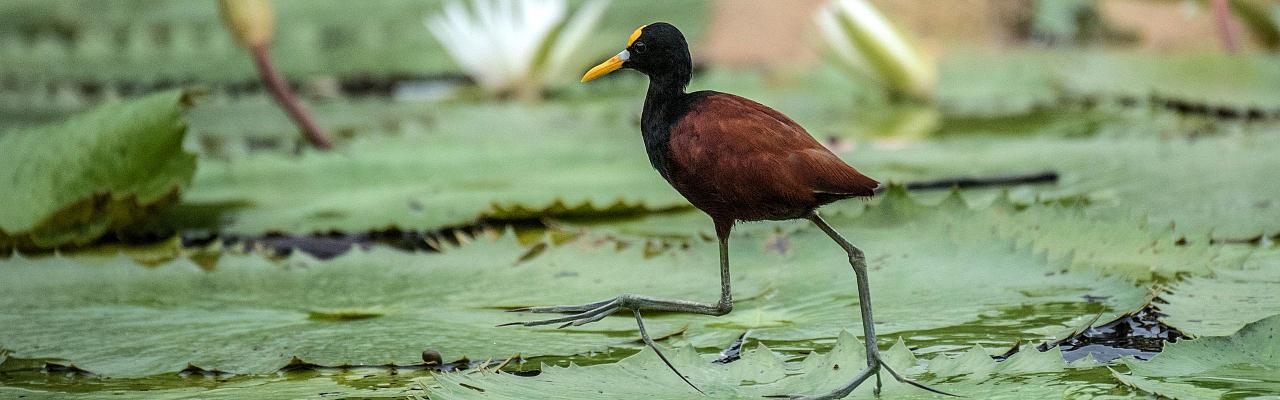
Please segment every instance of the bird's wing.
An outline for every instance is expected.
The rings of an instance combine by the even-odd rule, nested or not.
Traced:
[[[847,164],[815,139],[797,123],[778,111],[748,99],[730,94],[717,93],[706,97],[674,126],[670,147],[677,165],[683,168],[692,168],[704,173],[737,175],[736,182],[749,182],[764,188],[781,185],[805,185],[808,192],[847,196],[870,196],[878,183]],[[776,189],[795,191],[794,186]]]

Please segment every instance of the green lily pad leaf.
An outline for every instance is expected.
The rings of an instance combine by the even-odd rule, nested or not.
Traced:
[[[1033,248],[995,234],[999,223],[990,210],[971,210],[955,197],[935,207],[916,203],[900,191],[891,191],[883,201],[859,215],[831,214],[826,220],[867,253],[878,330],[883,333],[920,332],[932,345],[955,345],[954,340],[971,340],[965,332],[983,332],[988,339],[996,331],[1011,345],[1017,339],[1048,339],[1043,332],[1063,330],[1102,311],[1111,316],[1140,307],[1146,298],[1146,290],[1129,279],[1084,268],[1072,272],[1067,260],[1050,260]],[[852,272],[842,251],[821,231],[805,228],[786,235],[786,251],[767,245],[771,239],[755,235],[736,235],[730,242],[732,276],[771,283],[762,297],[738,301],[732,313],[714,319],[695,316],[660,315],[653,321],[681,321],[690,327],[680,338],[700,347],[723,346],[748,329],[753,339],[764,341],[792,341],[834,337],[841,330],[859,326]],[[695,242],[689,247],[687,257],[701,256],[706,269],[714,272],[715,243]],[[707,290],[700,298],[713,298],[715,290]],[[997,321],[1022,320],[1014,327]],[[647,294],[622,286],[618,290]]]
[[[850,156],[850,162],[873,177],[899,182],[959,176],[988,176],[1008,174],[1015,171],[1058,171],[1060,178],[1057,185],[1028,186],[1012,192],[1019,204],[1052,199],[1083,201],[1095,206],[1088,214],[1105,218],[1145,218],[1151,227],[1174,226],[1176,232],[1194,242],[1209,239],[1247,239],[1280,231],[1280,208],[1273,199],[1280,198],[1280,186],[1272,184],[1272,172],[1280,165],[1272,155],[1280,146],[1280,136],[1275,128],[1258,128],[1245,134],[1207,137],[1191,141],[1144,138],[1113,138],[1065,139],[1043,138],[1015,140],[971,139],[915,144],[896,151],[864,152]],[[842,202],[828,207],[842,207]]]
[[[1145,392],[1155,394],[1161,398],[1176,399],[1218,399],[1223,395],[1224,391],[1180,383],[1166,383],[1131,375],[1120,374],[1113,371],[1114,377],[1119,381],[1124,384]]]
[[[1212,246],[1207,239],[1188,244],[1169,227],[1150,224],[1137,218],[1089,216],[1087,207],[1059,206],[1031,206],[1015,212],[1000,212],[1000,207],[992,207],[991,219],[1000,221],[1000,234],[1041,252],[1051,259],[1069,260],[1073,268],[1090,269],[1145,280],[1155,277],[1170,279],[1182,274],[1206,275],[1216,268],[1239,268],[1244,261],[1245,256],[1222,252],[1221,246]]]
[[[1272,109],[1280,105],[1280,97],[1271,89],[1280,83],[1280,72],[1268,67],[1278,61],[1274,55],[1237,56],[1211,52],[1161,57],[1135,53],[1092,52],[1056,66],[1063,72],[1062,84],[1069,92],[1138,97],[1155,96],[1218,106],[1235,107],[1239,112],[1252,107]]]
[[[360,137],[338,151],[293,155],[262,151],[225,160],[203,160],[183,206],[166,215],[163,225],[187,228],[205,226],[229,233],[254,235],[273,231],[299,233],[342,231],[355,232],[390,228],[425,230],[472,224],[483,218],[523,219],[554,215],[574,216],[620,214],[688,207],[688,203],[650,168],[638,135],[619,117],[600,116],[600,107],[547,106],[533,110],[525,106],[447,107],[431,129],[388,136]],[[216,213],[212,217],[200,214],[202,210]],[[481,125],[458,121],[486,121]]]
[[[534,330],[494,327],[518,318],[500,307],[546,301],[567,302],[580,299],[570,293],[557,296],[539,288],[560,286],[589,288],[593,282],[603,289],[581,291],[590,296],[616,295],[617,283],[601,284],[617,279],[638,290],[653,291],[666,281],[644,284],[647,266],[673,271],[679,266],[670,260],[648,263],[638,247],[619,253],[610,248],[562,247],[527,262],[515,264],[525,250],[510,234],[497,242],[481,241],[429,257],[390,250],[354,251],[325,263],[298,256],[277,265],[257,256],[223,255],[211,271],[184,259],[152,268],[138,266],[123,256],[91,263],[58,257],[0,260],[0,273],[7,277],[0,285],[0,344],[21,357],[58,360],[106,377],[140,377],[180,371],[188,365],[240,374],[260,374],[278,371],[296,357],[308,363],[325,366],[354,365],[418,365],[423,350],[436,350],[448,360],[571,355],[630,345],[638,338],[633,321],[609,318],[586,329]],[[700,292],[698,284],[676,284],[667,293],[688,297]],[[669,335],[681,327],[655,324],[651,329],[655,335]],[[763,290],[744,280],[739,286],[749,293]]]
[[[856,218],[860,223],[849,225],[883,224],[892,225],[903,219],[936,219],[940,222],[960,218],[973,220],[972,224],[990,229],[995,236],[1013,242],[1015,247],[1025,247],[1054,261],[1068,264],[1074,269],[1085,269],[1147,281],[1154,277],[1170,278],[1186,273],[1206,275],[1214,268],[1239,268],[1245,257],[1239,254],[1223,253],[1221,246],[1211,246],[1209,242],[1185,243],[1167,226],[1152,226],[1139,218],[1105,218],[1090,216],[1086,207],[1032,204],[1028,206],[1013,206],[1007,194],[1001,194],[993,205],[970,209],[961,193],[953,193],[941,201],[949,203],[930,205],[918,197],[910,196],[899,184],[870,202],[852,202],[838,205],[823,213],[829,218]],[[558,228],[625,238],[699,239],[713,240],[715,232],[708,216],[696,210],[692,211],[645,215],[633,218],[596,220],[569,220],[556,224]],[[808,221],[790,221],[781,223],[744,223],[735,227],[734,233],[752,243],[761,243],[767,250],[784,251],[798,232],[817,230]],[[948,209],[967,216],[944,215]],[[786,241],[784,245],[768,242],[779,238]]]
[[[428,386],[429,397],[436,399],[622,398],[700,399],[705,398],[759,398],[766,396],[826,393],[847,382],[865,366],[865,351],[858,340],[846,332],[841,334],[834,348],[827,354],[811,354],[802,361],[795,363],[784,363],[784,356],[763,346],[745,352],[741,360],[726,364],[715,364],[689,347],[678,349],[671,356],[672,363],[707,395],[703,395],[684,385],[649,349],[616,363],[592,366],[549,367],[533,378],[507,374],[481,374],[451,373],[437,375],[438,384]],[[1020,359],[1058,356],[1056,352],[1037,356],[1034,351],[1015,354],[1006,362],[998,363],[990,358],[953,360],[940,356],[926,366],[917,364],[916,357],[901,343],[882,353],[888,363],[898,371],[912,377],[935,376],[928,384],[940,389],[972,398],[1007,399],[1060,397],[1064,391],[1084,383],[1039,372],[1065,370],[1066,365],[1059,356],[1057,360],[1024,362]],[[886,375],[881,398],[908,399],[947,398],[899,383]],[[933,364],[948,363],[963,372],[944,379],[932,370]],[[868,383],[853,392],[849,399],[878,398],[871,393],[872,382]]]
[[[180,115],[189,103],[187,92],[171,91],[135,100],[107,105],[59,123],[31,129],[0,134],[0,182],[5,182],[5,189],[0,193],[0,251],[13,248],[32,249],[85,244],[111,231],[129,226],[141,218],[174,201],[188,185],[195,170],[195,157],[181,149],[186,126]]]
[[[508,307],[592,302],[627,293],[706,301],[718,296],[717,249],[715,243],[693,242],[688,250],[647,257],[639,245],[620,252],[591,240],[579,240],[548,249],[533,259],[515,264],[525,250],[509,236],[497,242],[479,241],[429,257],[382,250],[353,252],[325,263],[296,257],[279,266],[253,256],[223,256],[211,272],[183,260],[149,270],[121,258],[96,266],[61,258],[15,259],[0,263],[0,273],[12,278],[0,283],[0,323],[12,328],[0,332],[0,343],[22,357],[60,359],[105,376],[142,376],[179,370],[188,364],[237,373],[262,373],[278,369],[295,356],[318,365],[416,363],[423,349],[435,349],[450,359],[581,354],[614,346],[635,346],[635,321],[621,314],[590,325],[566,329],[493,326],[547,315],[502,313]],[[994,235],[988,216],[951,201],[935,207],[922,206],[903,198],[859,216],[832,216],[830,222],[867,251],[879,332],[901,334],[916,343],[915,332],[933,345],[1010,344],[1019,340],[1050,339],[1042,332],[1069,327],[1100,312],[1122,313],[1143,305],[1147,290],[1127,279],[1086,271],[1067,272],[1067,267]],[[723,317],[653,313],[646,315],[655,336],[684,331],[670,340],[705,347],[723,347],[749,329],[754,340],[799,342],[833,338],[842,330],[858,327],[854,281],[844,253],[822,233],[810,230],[792,234],[790,250],[782,253],[738,242],[731,243],[735,311]],[[378,318],[332,320],[312,317],[336,312],[378,310]]]
[[[1249,323],[1280,313],[1280,251],[1265,250],[1255,254],[1241,270],[1217,270],[1212,277],[1194,277],[1174,284],[1167,293],[1159,296],[1167,304],[1160,304],[1159,309],[1167,315],[1160,320],[1185,333],[1197,336],[1223,336],[1230,335]]]
[[[302,233],[398,228],[420,230],[470,224],[485,218],[525,218],[616,215],[684,207],[689,205],[649,167],[634,121],[634,97],[619,97],[585,103],[565,102],[532,106],[501,104],[444,104],[422,112],[401,105],[355,104],[360,134],[339,153],[292,155],[267,150],[204,160],[182,208],[167,218],[169,228],[208,227],[246,236],[271,231]],[[1110,211],[1106,217],[1148,217],[1152,226],[1176,225],[1178,233],[1197,239],[1210,235],[1220,239],[1250,238],[1280,229],[1264,222],[1280,220],[1280,209],[1271,200],[1280,195],[1267,180],[1276,163],[1268,155],[1280,147],[1273,128],[1262,124],[1244,129],[1251,135],[1218,135],[1177,142],[1161,140],[1155,134],[1189,130],[1176,118],[1141,115],[1114,120],[1103,118],[1084,123],[1071,116],[1049,123],[1034,118],[1013,130],[1051,136],[1032,139],[990,138],[966,140],[964,134],[939,142],[915,142],[892,146],[864,145],[845,153],[851,164],[884,181],[908,181],[969,176],[992,176],[1052,170],[1062,173],[1060,183],[1021,190],[1020,202],[1060,198],[1087,201]],[[812,93],[796,96],[785,90],[760,98],[806,124],[818,137],[839,136],[850,129],[847,125],[828,116],[843,109],[817,113]],[[212,110],[195,110],[211,131],[239,132],[241,121]],[[946,125],[943,129],[979,131],[994,124],[982,120],[971,127]],[[1211,182],[1184,178],[1201,175],[1218,170]],[[390,126],[390,133],[369,128]]]
[[[1280,376],[1276,372],[1280,367],[1280,313],[1262,320],[1248,324],[1230,336],[1222,337],[1206,337],[1167,344],[1162,352],[1148,361],[1126,360],[1132,375],[1115,374],[1119,380],[1142,390],[1174,399],[1229,398],[1262,398],[1276,395],[1280,385]]]
[[[989,54],[970,56],[957,54],[941,59],[937,103],[947,116],[997,116],[1029,113],[1037,108],[1055,102],[1060,95],[1054,84],[1054,74],[1050,69],[1038,67],[1041,62],[1031,55],[1023,54],[1016,56]],[[992,78],[999,79],[999,83],[992,82]],[[1000,62],[991,62],[997,58]]]
[[[294,372],[266,375],[221,375],[200,373],[169,374],[133,379],[113,379],[90,376],[68,376],[35,372],[28,374],[10,375],[0,381],[0,398],[12,399],[63,399],[80,400],[111,399],[165,399],[169,400],[192,399],[252,399],[281,400],[326,398],[403,399],[424,394],[423,387],[412,381],[415,377],[430,376],[426,371],[413,370],[390,373],[384,368],[354,368],[346,370],[329,370]]]
[[[1251,107],[1269,111],[1280,105],[1280,97],[1271,89],[1280,84],[1280,73],[1269,67],[1277,61],[1274,55],[1255,55],[1239,56],[1210,53],[1154,56],[1147,54],[1104,51],[1054,50],[1028,50],[1024,51],[978,52],[951,55],[943,60],[939,85],[939,104],[948,115],[1004,115],[1024,113],[1051,106],[1059,106],[1063,96],[1106,102],[1122,100],[1144,101],[1152,97],[1230,108],[1242,115]]]
[[[231,84],[257,79],[252,62],[235,45],[230,37],[209,24],[217,19],[217,8],[207,4],[134,1],[103,3],[88,1],[66,7],[25,0],[0,5],[1,46],[6,59],[0,70],[18,82],[82,82],[102,84],[128,82],[149,86],[160,82],[185,81]],[[423,17],[438,11],[442,1],[393,1],[374,7],[362,7],[346,1],[322,0],[287,0],[273,3],[277,20],[273,48],[282,74],[301,77],[323,74],[340,78],[362,79],[399,76],[438,76],[462,72],[423,25]],[[701,38],[709,20],[710,6],[699,2],[674,1],[649,4],[614,3],[604,14],[600,26],[611,29],[601,37],[624,37],[637,26],[654,21],[668,21],[680,27],[692,43]],[[78,33],[68,37],[33,36],[20,34],[57,25]],[[586,54],[608,54],[617,44],[603,39],[584,44]],[[164,42],[158,42],[151,28],[162,23],[169,26]],[[338,31],[347,39],[335,42],[325,35]],[[350,15],[361,14],[361,22],[352,21]]]

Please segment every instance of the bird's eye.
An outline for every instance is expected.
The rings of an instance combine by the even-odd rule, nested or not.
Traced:
[[[633,44],[633,49],[637,54],[641,54],[643,53],[647,50],[646,47],[645,43],[641,42],[637,42]]]

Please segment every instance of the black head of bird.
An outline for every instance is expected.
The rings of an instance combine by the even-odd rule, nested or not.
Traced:
[[[678,84],[681,89],[687,85],[692,73],[692,60],[685,37],[675,26],[664,22],[659,22],[640,27],[634,31],[628,40],[626,48],[613,57],[588,71],[582,78],[582,82],[586,82],[622,68],[635,70],[649,76],[653,79],[659,79],[674,84]]]

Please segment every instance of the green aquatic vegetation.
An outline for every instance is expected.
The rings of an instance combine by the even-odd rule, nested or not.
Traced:
[[[216,374],[205,371],[163,375],[132,379],[109,379],[89,375],[45,373],[36,370],[25,373],[8,371],[7,375],[13,380],[0,380],[0,398],[92,400],[99,399],[166,399],[170,400],[193,399],[243,399],[288,400],[307,398],[322,398],[403,399],[424,395],[423,387],[412,380],[416,378],[428,377],[430,373],[424,370],[390,370],[386,368],[352,368],[343,370],[335,369],[301,371],[264,375],[242,375]]]
[[[13,249],[42,249],[87,244],[115,230],[124,229],[175,201],[188,187],[195,169],[196,157],[181,148],[186,127],[180,115],[189,103],[188,92],[170,91],[134,100],[106,105],[56,124],[0,134],[0,180],[5,186],[0,195],[0,253]]]
[[[330,110],[348,108],[362,117],[339,112],[324,118],[331,127],[353,129],[342,155],[284,154],[293,139],[281,139],[275,149],[249,151],[235,150],[241,138],[227,132],[247,131],[228,115],[256,108],[236,102],[199,107],[192,114],[200,143],[221,143],[231,150],[210,150],[198,172],[186,206],[168,226],[218,228],[234,234],[257,234],[271,230],[299,234],[334,231],[355,232],[389,228],[423,230],[470,224],[482,219],[601,216],[689,207],[647,166],[629,100],[612,98],[588,103],[567,102],[536,105],[444,103],[429,109],[415,105],[369,101],[332,103]],[[1003,120],[970,119],[951,130],[964,131],[939,140],[894,144],[854,139],[857,145],[841,153],[853,165],[882,181],[901,182],[944,178],[996,176],[1053,170],[1062,175],[1059,184],[1013,188],[1017,202],[1058,199],[1086,201],[1095,206],[1089,213],[1109,218],[1146,219],[1154,231],[1173,224],[1176,233],[1198,244],[1208,235],[1216,239],[1250,238],[1278,229],[1267,224],[1280,218],[1280,209],[1270,202],[1278,193],[1265,181],[1272,166],[1268,154],[1279,145],[1274,124],[1208,125],[1215,134],[1190,140],[1179,139],[1187,125],[1164,113],[1146,116],[1138,112],[1088,112],[1090,119],[1079,121],[1067,114],[1042,123],[1023,121],[1009,128]],[[289,130],[284,118],[249,112],[247,118],[275,121],[253,129],[269,139]],[[803,102],[779,95],[777,105],[784,111],[806,108]],[[815,123],[813,133],[840,133],[828,123]],[[1217,170],[1212,180],[1187,179]],[[811,110],[807,119],[823,120]]]
[[[1280,377],[1276,373],[1280,365],[1280,314],[1247,324],[1229,336],[1207,337],[1167,344],[1163,352],[1148,361],[1126,360],[1130,374],[1114,373],[1117,380],[1146,392],[1173,399],[1236,398],[1265,398],[1275,395],[1280,387]]]
[[[13,0],[0,3],[0,127],[32,127],[134,93],[179,82],[211,83],[213,94],[189,110],[178,91],[105,106],[61,125],[0,133],[0,318],[0,398],[214,398],[403,397],[466,398],[618,397],[699,398],[641,346],[630,315],[565,329],[494,326],[531,317],[504,311],[523,306],[584,303],[627,293],[706,301],[718,290],[712,225],[650,169],[636,124],[643,78],[636,74],[556,90],[539,105],[481,102],[460,82],[448,78],[442,101],[403,101],[379,94],[412,80],[449,76],[459,72],[421,23],[441,1],[386,0],[352,20],[350,1],[275,0],[281,23],[274,54],[316,106],[319,122],[339,137],[331,155],[298,150],[294,130],[281,112],[240,84],[254,78],[252,66],[217,23],[215,4],[198,2]],[[1280,103],[1274,55],[1183,54],[1158,57],[1092,49],[953,52],[940,62],[935,104],[890,108],[826,66],[801,75],[708,68],[689,87],[739,93],[781,110],[866,173],[888,183],[1057,171],[1057,183],[907,196],[897,188],[872,200],[833,203],[823,216],[868,253],[877,320],[891,364],[932,386],[975,398],[1241,398],[1275,392],[1275,330],[1280,307],[1280,256],[1268,243],[1280,230],[1280,187],[1273,183]],[[805,222],[740,223],[731,249],[735,310],[722,318],[646,312],[649,329],[690,378],[717,398],[822,392],[855,373],[864,359],[850,332],[859,328],[853,278],[841,250]],[[205,249],[183,248],[193,230],[243,243],[264,234],[423,232],[508,223],[538,227],[528,236],[466,237],[437,255],[358,248],[331,260],[224,253],[217,239]],[[1143,307],[1150,301],[1168,325],[1189,335],[1149,362],[1063,364],[1060,351],[1032,352],[1033,345]],[[602,18],[600,37],[623,37],[641,23],[674,22],[698,44],[711,5],[697,0],[615,1]],[[508,360],[508,374],[473,370],[430,377],[421,364],[425,350],[442,353],[445,360]],[[712,365],[711,354],[743,336],[749,349],[741,361]],[[930,394],[888,381],[884,398],[932,398]],[[79,247],[74,251],[36,257],[7,252],[12,248]],[[617,41],[586,42],[592,60],[617,52]],[[143,245],[103,239],[118,231],[123,238],[171,238]],[[1017,342],[1022,350],[1001,363],[991,358]],[[47,179],[51,170],[73,179]],[[363,97],[343,97],[351,86]]]
[[[304,234],[333,231],[356,232],[380,229],[426,230],[472,224],[483,218],[522,218],[544,216],[560,208],[601,213],[658,210],[687,206],[687,202],[650,170],[639,138],[621,117],[598,113],[601,106],[533,108],[509,103],[480,107],[455,107],[441,111],[442,116],[426,129],[400,131],[396,134],[356,138],[334,152],[293,155],[276,152],[256,152],[223,160],[203,159],[183,206],[164,218],[162,225],[190,228],[200,226],[201,210],[218,213],[209,219],[226,224],[211,226],[227,233],[254,235],[274,231]]]
[[[693,242],[688,250],[649,256],[637,245],[620,252],[586,238],[549,248],[536,257],[516,263],[526,251],[509,234],[495,243],[482,239],[438,255],[421,256],[388,250],[356,251],[324,263],[297,256],[277,265],[255,256],[224,255],[210,272],[184,260],[153,268],[140,267],[121,257],[94,265],[57,257],[30,259],[19,257],[0,263],[0,273],[13,278],[0,283],[0,323],[14,328],[0,332],[0,342],[22,357],[57,359],[105,376],[142,376],[180,370],[187,364],[237,373],[265,373],[281,368],[294,356],[319,365],[413,364],[425,347],[450,357],[475,359],[579,354],[635,344],[634,322],[622,315],[574,329],[493,327],[522,318],[502,309],[543,304],[570,304],[599,300],[626,292],[696,300],[716,292],[714,243]],[[879,330],[884,333],[917,332],[936,337],[939,329],[981,330],[984,325],[1013,336],[1002,341],[1049,339],[1097,313],[1120,314],[1143,305],[1147,289],[1129,280],[1086,270],[1071,271],[1069,263],[1051,260],[996,234],[988,216],[951,201],[939,206],[921,206],[896,191],[887,205],[857,216],[833,215],[828,220],[866,250],[872,270],[872,290],[876,293]],[[657,337],[682,332],[671,339],[704,348],[725,346],[748,329],[757,341],[805,341],[830,338],[858,326],[852,277],[840,249],[819,232],[803,231],[791,235],[788,250],[780,252],[757,246],[733,246],[736,311],[721,318],[656,313],[649,318],[650,329]],[[1035,313],[1009,313],[1014,304],[1044,311]],[[1012,321],[994,315],[1019,316]]]
[[[1059,99],[1089,99],[1093,102],[1128,102],[1143,104],[1154,98],[1224,108],[1242,114],[1252,108],[1270,112],[1280,106],[1280,97],[1271,89],[1280,83],[1280,73],[1266,66],[1276,63],[1276,56],[1271,54],[1231,55],[1215,53],[1200,53],[1156,56],[1139,52],[1125,52],[1106,50],[1019,50],[1008,52],[976,51],[957,54],[943,60],[939,88],[939,105],[954,115],[1006,115],[1059,106]]]
[[[209,83],[240,83],[256,79],[253,63],[236,48],[232,39],[218,24],[216,3],[125,0],[105,4],[90,0],[77,0],[55,3],[32,0],[16,0],[0,5],[0,54],[6,62],[0,64],[0,73],[26,83],[67,81],[100,83],[125,82],[147,85],[163,82],[194,80]],[[423,18],[441,9],[443,0],[385,0],[376,7],[361,7],[342,0],[275,0],[278,21],[273,53],[283,74],[294,77],[322,75],[360,79],[371,77],[438,76],[462,72],[423,26]],[[664,0],[639,3],[618,2],[605,13],[600,26],[627,32],[640,25],[662,19],[680,25],[693,41],[702,36],[709,8],[704,1]],[[617,44],[589,40],[585,53],[607,55]],[[350,18],[356,12],[361,18]]]
[[[1225,252],[1205,241],[1185,243],[1168,227],[1160,225],[1152,226],[1139,218],[1102,218],[1089,215],[1090,208],[1079,205],[1034,204],[1021,206],[1013,203],[1007,194],[998,194],[992,205],[969,206],[963,192],[953,192],[936,205],[927,204],[920,196],[908,196],[900,186],[893,186],[888,193],[865,202],[851,201],[829,207],[825,214],[845,218],[850,229],[864,232],[866,223],[895,224],[902,220],[931,220],[948,224],[969,224],[989,230],[989,234],[1046,257],[1051,261],[1064,263],[1074,270],[1092,271],[1131,278],[1135,280],[1170,279],[1182,274],[1208,275],[1212,268],[1239,268],[1247,255]],[[710,240],[714,234],[709,218],[694,210],[609,219],[563,219],[551,225],[567,231],[606,235],[626,240],[663,239],[684,240]],[[785,246],[795,240],[797,232],[814,231],[813,227],[802,221],[776,223],[742,223],[736,231],[751,238],[749,242],[767,249],[771,246]],[[982,202],[987,196],[976,196],[975,202]]]
[[[1073,304],[1051,317],[1024,315],[1020,332],[1027,339],[1047,339],[1046,332],[1066,330],[1073,319],[1086,318],[1104,309],[1116,315],[1139,307],[1147,290],[1130,280],[1085,269],[1068,272],[1069,260],[1049,260],[1031,248],[995,234],[997,229],[986,212],[971,210],[954,198],[937,207],[915,203],[900,191],[892,191],[881,206],[859,215],[827,214],[827,220],[868,253],[880,332],[888,333],[1001,323],[983,316],[1004,312],[1012,305],[1032,306],[1062,303]],[[769,246],[768,227],[749,228],[744,244],[730,246],[735,278],[771,282],[768,293],[736,303],[734,312],[720,318],[678,317],[690,325],[682,338],[699,347],[721,347],[749,329],[752,339],[762,341],[790,341],[832,337],[842,329],[858,325],[851,273],[838,248],[819,231],[805,228],[785,235],[786,246]],[[683,252],[685,257],[702,257],[701,264],[691,261],[687,265],[705,265],[712,270],[715,252],[711,242],[696,241]],[[1105,296],[1101,304],[1090,303],[1089,295]],[[618,292],[645,293],[623,286]],[[599,299],[582,297],[577,302]],[[927,293],[947,293],[936,297]],[[929,243],[922,249],[917,243]]]
[[[1160,310],[1167,315],[1160,320],[1188,334],[1198,336],[1227,336],[1240,329],[1247,324],[1280,314],[1280,252],[1273,250],[1257,250],[1242,268],[1214,270],[1213,275],[1190,278],[1172,285],[1165,294],[1160,295],[1163,304],[1159,304]]]
[[[1274,126],[1261,125],[1239,133],[1191,140],[1146,137],[1046,138],[1027,138],[1012,140],[985,138],[958,139],[914,144],[901,149],[861,152],[845,155],[851,163],[871,176],[890,181],[904,181],[959,176],[986,176],[1007,174],[1017,171],[1058,171],[1060,178],[1058,184],[1012,189],[1015,201],[1025,203],[1040,200],[1064,199],[1087,202],[1093,206],[1087,213],[1106,218],[1145,218],[1150,227],[1173,227],[1175,233],[1195,242],[1215,239],[1245,239],[1280,230],[1280,209],[1272,200],[1280,196],[1280,187],[1271,183],[1271,172],[1275,167],[1273,152],[1280,147],[1280,139]]]
[[[277,264],[255,256],[223,255],[211,271],[183,259],[153,268],[138,266],[125,257],[91,263],[57,257],[30,259],[16,257],[0,263],[0,271],[9,278],[0,283],[1,323],[0,342],[16,356],[56,360],[107,377],[140,377],[180,371],[189,365],[240,374],[264,374],[282,369],[295,357],[313,364],[330,366],[347,365],[417,364],[424,349],[435,349],[448,359],[577,354],[628,345],[636,338],[632,325],[609,320],[590,330],[538,331],[494,328],[515,316],[501,310],[505,304],[527,304],[537,299],[558,299],[538,292],[553,285],[627,278],[625,268],[569,268],[565,265],[644,264],[644,256],[637,251],[619,254],[611,249],[564,249],[518,265],[514,264],[525,250],[510,235],[497,242],[479,242],[429,257],[382,249],[366,253],[357,251],[324,263],[298,256]],[[671,328],[654,326],[655,334],[670,334]],[[673,287],[682,293],[697,291],[686,287]]]
[[[825,393],[852,378],[865,364],[865,350],[854,336],[846,332],[841,334],[834,348],[827,354],[812,353],[796,362],[762,345],[745,352],[740,360],[725,364],[715,364],[689,347],[677,349],[671,358],[673,363],[707,394],[703,396],[682,383],[648,349],[614,364],[590,366],[549,367],[533,378],[501,373],[476,374],[456,373],[438,375],[436,384],[427,383],[429,396],[433,399],[616,398],[700,399],[705,398],[759,398],[766,396]],[[1044,398],[1062,396],[1066,391],[1107,390],[1109,385],[1069,377],[1061,378],[1062,372],[1074,368],[1097,368],[1092,365],[1071,366],[1065,363],[1057,351],[1043,352],[1023,351],[998,364],[978,346],[956,358],[940,355],[927,362],[919,359],[900,341],[882,354],[890,366],[912,377],[924,377],[929,385],[972,398],[999,399]],[[886,374],[881,398],[910,399],[947,398],[896,382]],[[868,385],[855,390],[849,399],[876,398]]]

